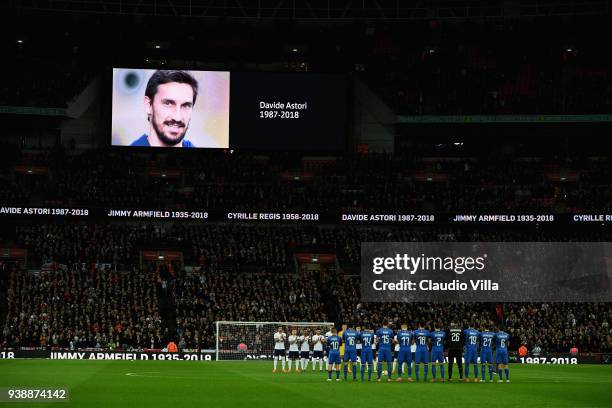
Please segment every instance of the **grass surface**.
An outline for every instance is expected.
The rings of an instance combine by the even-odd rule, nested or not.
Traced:
[[[284,407],[288,405],[310,407],[379,407],[388,406],[449,407],[571,407],[612,407],[612,366],[598,365],[564,366],[540,365],[511,365],[511,383],[380,383],[326,382],[326,373],[308,371],[301,374],[271,374],[272,362],[128,361],[0,360],[0,387],[27,387],[34,388],[65,387],[69,389],[70,401],[58,405],[45,403],[0,403],[0,408],[33,406],[154,408],[161,407]]]

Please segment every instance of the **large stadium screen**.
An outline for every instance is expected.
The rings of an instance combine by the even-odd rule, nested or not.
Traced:
[[[114,68],[113,73],[112,114],[112,146],[159,147],[307,150],[342,150],[345,144],[347,79],[340,75],[259,73],[216,71],[194,71]]]

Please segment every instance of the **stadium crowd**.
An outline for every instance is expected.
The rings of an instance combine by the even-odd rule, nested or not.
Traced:
[[[513,337],[513,345],[526,344],[530,349],[537,346],[546,351],[567,351],[570,345],[585,351],[599,352],[612,349],[612,332],[609,326],[610,304],[512,304],[430,304],[360,303],[359,278],[341,273],[306,275],[291,268],[293,250],[300,248],[326,248],[337,253],[341,268],[352,271],[360,260],[359,243],[369,241],[514,241],[544,240],[610,241],[609,233],[588,231],[506,230],[364,227],[305,227],[252,224],[236,226],[175,224],[38,224],[17,224],[12,235],[3,235],[2,240],[12,241],[29,250],[29,256],[42,270],[35,274],[25,271],[11,271],[7,286],[8,313],[2,329],[4,347],[109,347],[142,348],[161,347],[172,338],[181,349],[215,348],[214,321],[221,320],[263,321],[325,321],[334,317],[339,322],[380,324],[383,320],[395,323],[424,321],[429,325],[436,321],[447,323],[456,318],[464,325],[482,326],[503,323]],[[176,264],[171,268],[139,264],[139,250],[148,246],[183,248],[185,264],[200,266],[187,270]],[[160,304],[169,303],[169,312],[161,317]]]
[[[117,264],[124,260],[137,259],[138,255],[138,249],[136,245],[153,240],[154,228],[132,228],[126,225],[83,224],[35,224],[18,226],[16,232],[16,241],[31,250],[32,254],[37,256],[41,263],[56,262],[67,264],[77,264],[81,262],[106,262]]]
[[[606,352],[612,349],[612,331],[609,325],[612,315],[612,309],[608,303],[502,303],[498,304],[482,303],[378,303],[360,302],[359,279],[338,276],[334,284],[334,297],[337,301],[339,320],[361,324],[377,325],[384,321],[391,322],[397,327],[403,322],[411,324],[421,321],[428,327],[432,327],[435,322],[446,324],[454,320],[464,327],[472,327],[480,330],[499,326],[501,324],[512,337],[511,344],[516,350],[521,345],[526,345],[530,351],[536,347],[547,352],[568,352],[573,346],[584,352]]]
[[[137,270],[117,272],[107,268],[74,264],[69,267],[55,264],[35,274],[15,269],[10,274],[7,294],[8,312],[2,330],[4,347],[25,347],[57,350],[62,349],[74,350],[83,348],[126,349],[162,347],[162,337],[166,338],[158,308],[155,274]]]
[[[6,224],[2,237],[30,250],[30,258],[42,263],[55,262],[68,264],[82,262],[108,263],[128,267],[139,265],[139,250],[144,249],[164,248],[181,250],[186,263],[217,269],[230,266],[233,271],[248,270],[287,271],[287,262],[292,262],[294,252],[301,251],[334,251],[343,267],[347,268],[360,263],[361,242],[425,242],[429,241],[484,242],[508,242],[531,241],[558,242],[562,241],[599,242],[612,240],[612,233],[607,230],[577,229],[570,232],[558,229],[534,228],[501,229],[496,228],[438,227],[416,226],[412,227],[356,226],[308,226],[257,224],[221,224],[181,223],[168,224],[152,223],[76,223],[32,223]]]
[[[197,346],[204,348],[215,348],[215,321],[327,321],[321,289],[314,276],[301,276],[273,273],[235,274],[204,271],[198,274],[181,274],[173,284],[173,293],[172,297],[176,311],[176,334],[178,338],[183,338],[188,346],[195,343],[196,338],[201,339]]]
[[[311,245],[317,238],[311,231],[296,227],[227,225],[176,224],[172,225],[151,223],[109,223],[76,223],[56,224],[34,223],[16,225],[14,231],[7,233],[8,240],[14,238],[17,244],[31,249],[30,256],[43,263],[54,262],[69,264],[81,262],[102,262],[125,266],[132,266],[138,263],[140,248],[180,248],[186,260],[199,264],[204,264],[215,268],[220,265],[231,265],[236,269],[246,265],[251,265],[276,270],[286,269],[286,263],[291,251],[296,248]]]
[[[44,154],[18,153],[7,155],[1,180],[4,184],[0,197],[6,204],[40,204],[93,208],[113,208],[204,209],[210,211],[260,211],[279,210],[333,212],[352,210],[390,211],[399,208],[406,210],[444,213],[466,211],[545,211],[564,212],[609,211],[612,200],[612,192],[606,176],[612,169],[611,161],[598,159],[569,161],[557,158],[533,160],[519,157],[492,164],[484,160],[458,156],[451,160],[439,157],[426,161],[408,156],[379,154],[338,156],[328,160],[318,160],[298,155],[276,154],[265,156],[244,153],[202,152],[198,157],[187,155],[179,157],[152,153],[144,154],[99,150],[72,153],[58,149]]]

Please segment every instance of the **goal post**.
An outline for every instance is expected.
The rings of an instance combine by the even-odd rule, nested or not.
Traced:
[[[304,330],[309,330],[311,336],[318,327],[323,335],[335,324],[331,322],[255,322],[233,321],[216,321],[216,361],[235,360],[253,360],[272,359],[274,347],[274,334],[281,325],[288,337],[292,329],[297,329],[299,335]]]

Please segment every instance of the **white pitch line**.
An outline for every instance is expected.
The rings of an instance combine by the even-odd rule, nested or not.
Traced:
[[[131,372],[124,374],[127,376],[140,377],[147,376],[147,374],[157,374],[161,373],[157,371],[155,372],[141,372],[139,373],[135,372]]]
[[[125,374],[126,376],[135,377],[156,378],[164,378],[183,379],[187,379],[202,380],[205,378],[199,377],[174,376],[162,374],[160,372],[143,372],[141,373],[131,372]],[[151,374],[160,374],[162,375],[149,375]]]

